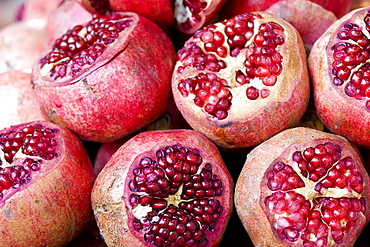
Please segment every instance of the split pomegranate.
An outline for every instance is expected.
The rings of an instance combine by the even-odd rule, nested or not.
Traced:
[[[308,63],[312,80],[315,105],[319,116],[326,127],[335,133],[341,135],[354,142],[358,145],[365,148],[370,148],[370,132],[368,131],[370,127],[370,80],[368,75],[370,71],[369,63],[370,59],[370,37],[369,33],[370,25],[370,7],[358,9],[351,12],[337,21],[317,40],[310,53]]]
[[[133,137],[117,150],[98,176],[92,192],[92,203],[94,212],[100,231],[108,246],[218,246],[222,238],[232,212],[233,181],[215,145],[200,133],[193,130],[176,129],[178,130],[149,131],[143,132]]]
[[[54,44],[55,40],[63,36],[68,30],[73,28],[74,26],[88,22],[92,19],[92,14],[86,10],[78,3],[74,0],[64,0],[58,7],[51,12],[47,21],[46,27],[47,37],[47,42],[50,46]]]
[[[171,96],[171,76],[175,61],[176,54],[172,43],[168,36],[153,22],[132,12],[122,12],[103,16],[94,13],[92,20],[84,25],[78,25],[68,31],[60,38],[56,40],[51,51],[36,63],[33,70],[33,82],[34,92],[47,119],[68,128],[85,140],[99,142],[107,142],[116,140],[143,127],[156,119],[167,109]]]
[[[206,25],[215,17],[223,6],[225,4],[226,0],[174,0],[174,6],[175,28],[184,33],[188,34],[192,34]]]
[[[178,57],[172,79],[172,90],[177,107],[191,127],[207,136],[218,145],[223,148],[242,148],[254,146],[282,130],[298,123],[300,119],[306,110],[310,92],[305,50],[301,38],[295,28],[281,18],[268,13],[246,13],[224,21],[212,24],[196,32],[178,52]]]
[[[46,121],[36,121],[12,126],[0,131],[0,219],[1,231],[0,246],[64,246],[79,234],[90,220],[92,215],[91,202],[91,191],[95,177],[90,160],[83,145],[76,135],[64,128]]]
[[[42,54],[46,48],[47,43],[46,38],[45,23],[37,20],[32,20],[30,21],[23,21],[11,23],[0,30],[0,73],[2,73],[11,70],[19,70],[25,72],[30,73],[35,62]]]
[[[0,123],[0,130],[9,126],[37,120],[44,120],[38,105],[33,96],[31,87],[30,83],[31,79],[31,74],[20,71],[11,70],[0,74],[0,109],[2,115]]]
[[[236,184],[235,193],[235,204],[237,212],[243,224],[255,246],[352,246],[370,219],[370,179],[364,167],[362,157],[357,148],[344,138],[340,136],[304,127],[298,127],[283,131],[253,149],[248,155]]]

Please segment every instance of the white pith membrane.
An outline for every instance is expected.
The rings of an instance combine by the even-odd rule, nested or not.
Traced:
[[[162,210],[155,209],[150,205],[141,205],[139,201],[136,206],[131,206],[129,201],[130,211],[133,217],[130,216],[131,220],[130,225],[134,219],[139,220],[144,219],[150,221],[150,226],[141,230],[137,230],[134,228],[133,232],[144,234],[151,232],[153,225],[158,224],[164,213],[168,213],[168,209],[175,207],[178,210],[185,212],[185,215],[189,215],[193,222],[195,221],[198,227],[196,231],[200,231],[204,232],[205,238],[200,242],[194,242],[194,246],[208,246],[209,241],[218,236],[207,236],[207,232],[212,234],[214,228],[202,229],[202,222],[198,221],[187,209],[182,209],[178,206],[183,202],[191,202],[197,200],[217,200],[222,211],[219,213],[220,217],[224,214],[224,208],[219,199],[225,194],[210,196],[205,195],[202,197],[191,197],[187,199],[180,198],[183,194],[184,182],[182,182],[175,193],[167,192],[168,196],[164,197],[153,195],[147,192],[132,191],[129,187],[128,190],[130,195],[141,196],[147,196],[155,200],[156,199],[167,202],[167,204]],[[196,173],[190,175],[190,178],[194,176],[199,175],[204,171],[210,171],[206,169],[204,169],[208,163],[212,166],[210,172],[214,175],[218,175],[214,165],[210,162],[205,162],[202,152],[198,154],[202,157],[202,161],[197,170]],[[153,161],[157,162],[158,158],[149,154],[150,155],[145,155],[141,158],[148,158]],[[181,148],[185,148],[189,151],[198,150],[197,148],[189,148],[179,144],[174,144]],[[175,145],[167,145],[164,147],[155,148],[155,150],[163,150],[168,147],[172,147]],[[174,181],[169,177],[168,177],[164,169],[161,168],[164,171],[165,177],[168,181]],[[155,212],[155,215],[148,219],[150,212]],[[216,230],[221,227],[218,223],[214,229]],[[217,219],[216,224],[219,220],[221,225],[223,219]],[[140,166],[141,165],[136,165],[134,169]],[[156,164],[156,167],[160,168],[161,167]],[[163,246],[161,245],[154,244],[157,246]],[[223,182],[218,177],[217,179]],[[134,180],[130,178],[131,181]]]
[[[76,37],[80,38],[83,43],[86,47],[84,49],[77,52],[66,49],[70,54],[63,58],[59,59],[54,62],[48,62],[49,58],[57,57],[63,50],[54,44],[50,51],[41,59],[40,59],[36,69],[33,70],[38,72],[37,77],[45,78],[46,81],[58,82],[59,83],[67,82],[71,84],[77,81],[78,79],[91,73],[95,70],[107,63],[115,57],[115,54],[126,48],[124,47],[120,47],[125,41],[123,32],[130,32],[136,21],[134,15],[127,13],[117,13],[109,15],[111,19],[105,21],[106,17],[97,15],[84,25],[78,25],[70,29],[63,35],[59,38],[61,39],[75,28],[82,27],[82,29],[78,32]],[[70,37],[63,42],[67,43],[68,47],[71,46],[78,51],[81,47],[81,44],[74,42],[74,38]],[[88,33],[87,29],[92,23],[101,25],[100,29],[93,32]],[[116,46],[121,48],[116,53],[108,56],[105,55],[110,48],[110,46]],[[96,39],[91,43],[89,43],[88,36],[94,37]],[[111,31],[109,26],[114,25],[116,29]],[[37,80],[35,80],[39,83],[44,83]],[[109,33],[110,37],[105,35]],[[104,28],[101,24],[105,24]]]
[[[4,142],[0,141],[0,166],[2,169],[0,171],[0,176],[10,176],[8,178],[1,177],[0,180],[0,186],[5,185],[2,183],[7,183],[7,179],[9,178],[13,183],[11,187],[3,189],[0,193],[0,206],[4,205],[7,199],[16,193],[24,189],[30,184],[35,181],[42,176],[46,175],[50,172],[56,167],[58,163],[50,164],[49,162],[48,166],[44,166],[45,162],[52,159],[56,159],[60,158],[57,145],[55,146],[53,157],[46,159],[37,155],[27,154],[25,149],[28,145],[24,146],[24,141],[21,146],[20,146],[10,162],[5,158],[4,146]],[[39,126],[36,124],[28,124],[26,125],[20,125],[19,124],[20,128],[12,129],[5,129],[5,132],[0,133],[0,140],[2,139],[4,133],[17,133],[22,131],[26,127],[33,126],[37,131]],[[23,173],[21,181],[16,181],[11,178],[11,174],[5,173],[3,171],[9,168],[17,168],[22,170],[12,171],[17,175],[14,179],[19,179],[19,176]],[[58,130],[49,128],[41,125],[42,131],[46,129],[51,130],[55,134],[53,135],[58,135]],[[33,133],[24,135],[23,142],[26,137],[35,137]],[[44,141],[39,141],[40,145],[43,145]],[[54,142],[56,138],[48,139]],[[39,172],[42,171],[42,174]]]
[[[330,55],[328,58],[328,66],[333,69],[334,67],[333,63],[335,62],[334,55],[334,46],[338,44],[346,44],[354,46],[361,51],[365,51],[369,57],[367,60],[357,62],[353,65],[349,63],[348,66],[344,65],[344,69],[349,69],[349,74],[348,79],[344,80],[341,85],[335,85],[334,80],[337,76],[332,73],[334,72],[329,71],[330,75],[330,79],[336,90],[345,100],[349,97],[354,98],[354,100],[350,102],[361,108],[365,107],[366,109],[370,111],[370,93],[368,92],[364,95],[359,96],[355,95],[350,96],[346,92],[346,87],[350,84],[353,77],[356,77],[356,72],[357,74],[362,67],[368,66],[368,67],[363,74],[369,73],[370,69],[370,49],[365,49],[367,48],[360,45],[357,41],[350,38],[346,39],[342,39],[337,36],[341,31],[345,30],[345,25],[352,24],[356,25],[355,30],[360,30],[361,34],[364,35],[365,39],[370,42],[370,33],[368,29],[370,25],[366,25],[365,20],[366,18],[370,19],[370,10],[361,19],[357,18],[347,21],[340,25],[331,39],[334,45],[328,46],[327,50]],[[370,79],[365,75],[363,76],[368,78],[361,80],[361,87],[367,87],[366,91],[370,91]],[[353,53],[349,56],[347,53],[343,59],[344,60],[351,60],[350,56],[356,56],[358,55]],[[352,93],[357,90],[356,94],[359,94],[357,86],[352,87]],[[353,50],[355,48],[348,48]],[[353,51],[356,53],[359,51]],[[361,91],[365,91],[363,88]],[[359,15],[359,13],[355,15]]]
[[[204,115],[212,122],[219,122],[220,125],[227,124],[229,116],[224,119],[220,119],[208,113],[204,110],[204,106],[200,107],[194,104],[195,94],[191,93],[186,97],[183,97],[177,88],[180,82],[185,79],[194,78],[201,73],[218,75],[219,79],[224,79],[228,82],[225,88],[232,94],[231,106],[227,113],[236,122],[245,120],[245,115],[239,113],[247,111],[249,116],[254,116],[271,101],[282,101],[290,95],[291,91],[291,87],[286,86],[291,82],[285,82],[282,74],[277,75],[277,79],[275,84],[271,86],[264,85],[261,78],[257,77],[251,78],[249,82],[242,85],[236,81],[236,71],[242,71],[246,76],[246,67],[244,63],[248,58],[250,52],[253,48],[254,38],[259,32],[260,24],[269,23],[277,23],[283,30],[284,44],[276,46],[275,51],[281,55],[288,49],[289,29],[290,28],[282,25],[269,17],[262,17],[253,19],[254,25],[252,35],[247,34],[247,41],[243,48],[237,56],[230,56],[230,47],[227,43],[227,36],[225,33],[225,25],[221,22],[209,25],[216,27],[213,33],[220,32],[224,37],[223,47],[227,49],[227,54],[225,58],[219,56],[216,52],[210,51],[206,51],[204,47],[204,42],[199,38],[193,37],[186,43],[195,42],[204,54],[210,54],[215,55],[218,60],[225,62],[227,68],[223,68],[218,72],[214,72],[206,69],[200,70],[189,65],[184,65],[183,61],[178,60],[174,69],[175,73],[173,79],[176,83],[176,89],[174,93],[181,95],[175,99],[181,100],[181,104],[188,106],[190,108],[189,112],[193,112],[198,116]],[[247,99],[246,93],[247,89],[253,87],[259,90],[259,97],[254,100]],[[292,70],[291,58],[287,59],[283,56],[281,64],[281,72],[288,68]],[[268,96],[263,98],[261,95],[262,90],[268,90]],[[209,97],[208,101],[205,101],[205,105],[208,103],[213,103],[213,98]],[[223,90],[216,96],[220,98],[224,95]],[[184,67],[183,72],[177,72],[179,67]],[[245,103],[233,104],[234,101]],[[296,63],[294,66],[299,67]]]
[[[327,178],[331,172],[335,171],[337,165],[349,157],[356,164],[356,159],[352,159],[350,154],[345,150],[341,150],[339,159],[332,164],[327,170],[316,182],[312,181],[309,177],[311,173],[307,171],[308,175],[304,176],[296,161],[291,160],[293,153],[299,151],[303,156],[303,151],[308,147],[314,147],[317,145],[326,143],[339,144],[332,140],[326,140],[320,143],[309,145],[302,148],[296,147],[290,147],[281,155],[286,157],[285,153],[291,154],[288,158],[277,158],[271,165],[266,172],[263,181],[267,181],[267,174],[273,170],[273,166],[280,162],[291,168],[294,172],[303,182],[304,186],[285,190],[283,189],[270,190],[267,186],[266,182],[262,182],[261,187],[269,191],[261,197],[261,205],[269,219],[273,231],[277,238],[300,247],[305,239],[310,241],[305,244],[314,244],[311,246],[336,246],[344,239],[352,236],[351,229],[346,229],[347,224],[357,224],[359,217],[365,219],[365,215],[361,210],[357,211],[343,211],[343,208],[332,209],[328,208],[325,200],[346,205],[343,201],[333,201],[345,199],[354,200],[358,201],[356,205],[362,205],[360,201],[365,199],[362,195],[351,188],[350,180],[344,188],[333,186],[327,188],[322,187],[317,190],[317,185]],[[348,221],[348,218],[341,218],[339,222],[341,229],[333,229],[334,221],[327,223],[324,217],[342,217],[344,213],[352,218],[357,218],[353,221]],[[267,201],[279,193],[284,194],[282,201],[287,201],[285,205],[280,207],[273,201]],[[348,177],[351,175],[360,177],[360,183],[364,186],[361,173],[360,174],[355,164],[354,173],[349,168],[343,175]],[[303,206],[300,200],[303,195],[304,201],[309,211],[302,210]],[[342,230],[342,235],[339,234],[339,240],[335,241],[332,234],[337,234]],[[316,232],[312,232],[312,224],[319,224],[323,224],[319,227],[315,228]],[[286,234],[286,239],[282,238],[282,234]],[[292,175],[286,180],[292,179]],[[292,199],[295,196],[300,199]],[[293,221],[299,219],[299,222]],[[288,236],[292,238],[288,240]],[[302,214],[307,212],[307,215]],[[291,194],[292,192],[297,194]],[[333,226],[329,225],[333,223]]]
[[[183,3],[186,1],[182,0],[175,0],[174,7],[174,16],[176,19],[176,21],[180,26],[188,21],[193,25],[197,22],[194,20],[192,11],[188,6]],[[202,8],[202,12],[203,11],[208,8],[211,1],[206,0],[202,1],[199,1],[207,4],[205,8]]]

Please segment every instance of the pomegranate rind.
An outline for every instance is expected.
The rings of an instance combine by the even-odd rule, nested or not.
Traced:
[[[159,0],[161,1],[155,0],[138,1],[120,0],[110,0],[109,3],[112,10],[120,12],[121,11],[125,11],[134,12],[142,16],[144,16],[153,21],[159,25],[164,26],[169,26],[173,25],[174,21],[173,11],[172,6],[172,1],[168,0]]]
[[[33,96],[31,87],[30,83],[31,79],[31,74],[25,72],[14,70],[9,70],[11,71],[4,72],[0,74],[0,106],[2,114],[2,118],[0,124],[0,129],[2,129],[9,126],[38,120],[45,120],[39,108],[38,104]]]
[[[108,142],[116,140],[130,134],[155,120],[165,111],[169,104],[171,96],[171,75],[175,60],[176,53],[172,43],[168,36],[164,33],[160,27],[148,19],[131,12],[119,12],[123,15],[128,15],[134,20],[128,33],[124,31],[120,37],[121,46],[111,54],[104,53],[102,59],[94,64],[71,81],[64,79],[59,82],[54,82],[47,76],[42,75],[39,64],[35,64],[32,81],[34,92],[46,119],[68,128],[85,140],[99,142]]]
[[[332,47],[337,43],[342,41],[335,38],[338,31],[344,24],[349,22],[357,24],[365,29],[363,20],[370,8],[366,8],[356,9],[339,19],[329,27],[327,31],[317,40],[312,48],[308,58],[308,64],[312,85],[315,106],[319,117],[326,127],[332,132],[340,135],[352,141],[362,148],[370,149],[370,132],[368,131],[370,127],[370,110],[366,109],[364,101],[351,98],[345,94],[344,89],[345,82],[342,86],[335,86],[333,83],[332,64],[333,60],[332,55]]]
[[[279,24],[283,27],[286,39],[285,44],[278,48],[283,57],[282,67],[282,72],[278,77],[276,84],[270,89],[271,93],[266,99],[248,100],[246,96],[246,89],[250,84],[246,84],[235,87],[231,86],[229,90],[233,96],[231,103],[231,107],[226,118],[221,120],[213,117],[205,112],[203,108],[198,107],[193,101],[194,97],[183,97],[178,89],[178,84],[181,79],[193,77],[201,72],[207,73],[207,70],[197,70],[189,66],[181,74],[176,71],[183,64],[177,60],[172,78],[172,90],[174,97],[175,103],[185,119],[193,129],[204,134],[221,148],[228,149],[243,148],[247,148],[255,146],[268,138],[289,127],[295,126],[299,121],[307,108],[310,95],[310,86],[307,65],[307,58],[302,39],[296,29],[290,24],[281,18],[270,13],[258,12],[251,13],[263,16],[254,20],[256,28],[262,23],[266,23],[271,21]],[[233,68],[228,68],[224,76],[222,68],[219,72],[209,72],[227,80],[227,81],[234,80],[235,74],[229,72],[233,70],[237,71],[241,67],[245,68],[243,64],[245,58],[232,58],[235,60],[225,61],[229,66],[233,66],[233,63],[237,63]],[[202,42],[197,38],[191,37],[187,42]]]
[[[276,238],[266,214],[261,204],[262,197],[266,193],[261,185],[264,180],[266,171],[282,153],[288,149],[293,150],[299,150],[308,144],[316,143],[318,144],[332,141],[341,143],[343,149],[343,153],[352,157],[355,161],[357,168],[362,175],[364,188],[362,195],[366,200],[366,211],[365,215],[361,215],[354,228],[346,237],[343,246],[352,246],[358,236],[370,220],[370,212],[369,208],[370,204],[370,178],[364,167],[363,159],[357,147],[343,137],[333,134],[305,127],[296,127],[283,131],[262,143],[256,147],[248,154],[244,165],[236,182],[234,200],[237,213],[243,225],[255,246],[287,246],[287,242],[284,242]],[[297,241],[296,245],[290,241],[291,246],[302,246],[302,242]],[[338,243],[328,241],[328,246],[338,246]]]
[[[218,175],[222,182],[224,190],[222,196],[216,197],[220,202],[224,209],[224,214],[218,222],[217,235],[212,238],[206,232],[210,247],[219,245],[225,231],[233,209],[233,192],[234,184],[230,174],[216,146],[202,134],[192,130],[178,129],[176,130],[145,131],[135,136],[121,146],[113,155],[109,161],[99,174],[94,185],[92,193],[92,205],[94,213],[100,232],[108,246],[148,246],[143,237],[142,233],[137,232],[133,232],[132,223],[129,219],[131,214],[129,211],[131,207],[128,201],[131,192],[128,187],[129,177],[129,173],[132,169],[133,162],[143,155],[154,152],[160,148],[177,144],[187,147],[199,149],[203,162],[199,169],[207,162],[212,163],[214,170],[214,174]],[[136,236],[141,235],[141,238]]]
[[[84,229],[92,217],[91,200],[91,190],[96,176],[85,148],[79,138],[69,130],[49,122],[41,121],[37,121],[23,124],[21,125],[40,123],[46,127],[58,129],[60,136],[58,141],[61,146],[59,150],[60,156],[54,161],[60,164],[52,164],[53,160],[43,163],[44,166],[56,166],[50,172],[33,181],[22,190],[18,191],[4,202],[0,207],[1,236],[0,241],[0,246],[64,246],[81,233]]]

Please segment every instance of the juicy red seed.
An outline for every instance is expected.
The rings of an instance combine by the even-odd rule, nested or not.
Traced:
[[[50,76],[55,79],[62,78],[68,75],[74,76],[81,71],[82,67],[90,64],[96,60],[101,55],[108,45],[114,42],[122,31],[129,26],[132,20],[127,18],[127,16],[123,16],[116,14],[102,16],[95,14],[92,20],[86,25],[86,32],[82,32],[83,27],[79,25],[67,31],[61,38],[56,40],[52,50],[40,60],[41,68],[46,64],[54,64],[50,70]]]

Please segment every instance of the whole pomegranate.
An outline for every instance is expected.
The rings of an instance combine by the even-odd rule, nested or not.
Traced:
[[[302,127],[296,127],[281,132],[253,149],[248,155],[235,187],[235,205],[239,217],[255,246],[352,246],[358,236],[369,221],[370,217],[370,179],[364,167],[362,157],[357,148],[343,137],[314,129]]]
[[[29,20],[41,20],[46,21],[49,17],[49,15],[65,0],[24,0],[18,11],[17,15],[17,19],[22,21]]]
[[[133,137],[117,150],[98,176],[92,192],[92,203],[95,216],[102,235],[108,246],[218,246],[222,238],[232,212],[233,204],[233,181],[226,167],[216,146],[202,134],[193,130],[177,129],[178,130],[146,131]]]
[[[300,119],[306,110],[310,92],[305,50],[301,38],[294,27],[282,19],[269,13],[258,12],[242,14],[226,20],[209,25],[195,33],[178,52],[178,57],[172,79],[172,90],[177,107],[191,127],[203,133],[222,148],[244,148],[254,146],[282,130],[298,123]]]
[[[236,15],[247,12],[261,11],[265,11],[267,9],[272,5],[281,1],[282,0],[228,0],[223,7],[220,12],[223,17],[229,18]],[[352,4],[352,0],[307,0],[315,3],[332,12],[336,17],[340,18],[351,10]]]
[[[47,44],[46,37],[45,22],[40,22],[37,20],[32,20],[28,21],[22,21],[11,23],[0,30],[0,73],[2,73],[11,70],[19,70],[24,72],[31,73],[34,63],[42,54],[46,48]]]
[[[370,148],[370,75],[369,77],[370,68],[369,64],[370,58],[370,36],[368,32],[370,25],[370,7],[354,10],[335,22],[317,41],[312,48],[309,57],[308,62],[310,73],[312,80],[314,100],[318,115],[326,127],[335,133],[341,135],[354,142],[358,145],[365,148]]]
[[[47,119],[68,128],[85,140],[99,142],[107,142],[116,140],[143,127],[156,119],[167,109],[171,96],[171,76],[175,62],[176,55],[172,42],[159,26],[147,19],[131,12],[121,12],[108,15],[100,16],[94,13],[92,20],[83,25],[78,25],[68,31],[60,38],[56,40],[52,48],[44,57],[37,61],[33,69],[33,88],[42,110]]]
[[[150,19],[159,25],[164,26],[169,26],[173,25],[174,21],[174,17],[172,5],[173,0],[145,0],[137,1],[139,0],[134,1],[130,0],[106,0],[109,4],[110,8],[114,11],[129,11],[137,13]],[[88,0],[90,3],[101,2],[96,0]],[[81,1],[87,1],[83,0]]]
[[[35,121],[11,126],[0,131],[0,246],[64,246],[81,233],[91,218],[92,214],[91,203],[91,191],[95,177],[90,160],[82,143],[72,132],[64,128],[46,121]]]
[[[0,109],[2,115],[0,123],[0,129],[2,129],[9,126],[37,120],[44,120],[43,116],[36,101],[33,96],[31,87],[30,83],[31,79],[31,74],[20,71],[10,70],[11,71],[4,72],[0,74]]]
[[[315,3],[311,1],[305,0],[280,0],[269,7],[265,10],[266,12],[277,15],[287,21],[295,27],[301,36],[304,43],[305,47],[309,50],[316,41],[327,29],[327,28],[337,20],[337,18],[334,13]]]

